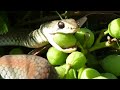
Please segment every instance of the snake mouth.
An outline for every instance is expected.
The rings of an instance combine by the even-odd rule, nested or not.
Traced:
[[[77,32],[78,30],[78,28],[74,28],[73,33]]]
[[[65,48],[63,49],[68,51],[65,51],[65,53],[71,53],[77,50],[77,46],[71,46],[73,47]]]
[[[73,34],[77,32],[78,30],[78,28],[72,28],[71,30],[67,32],[67,31],[63,33],[69,34]]]
[[[78,28],[67,28],[67,29],[54,32],[48,33],[52,35],[59,34],[73,34],[77,32],[78,30]]]

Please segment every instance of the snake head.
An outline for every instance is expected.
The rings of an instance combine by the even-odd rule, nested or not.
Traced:
[[[64,20],[59,20],[51,21],[50,23],[46,24],[45,28],[43,29],[45,30],[50,34],[63,33],[65,34],[74,33],[77,31],[78,25],[74,19],[62,19]]]

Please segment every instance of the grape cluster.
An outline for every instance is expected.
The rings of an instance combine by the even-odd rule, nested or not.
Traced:
[[[77,32],[74,34],[58,34],[53,37],[55,42],[63,48],[68,48],[77,47],[77,50],[71,53],[66,53],[58,50],[54,47],[50,47],[46,55],[48,60],[49,61],[51,65],[53,65],[56,70],[58,74],[60,79],[118,79],[120,75],[120,53],[111,53],[108,55],[101,58],[101,60],[97,60],[96,56],[92,53],[94,53],[98,50],[102,50],[103,48],[107,48],[109,47],[111,49],[118,50],[119,52],[119,47],[120,29],[120,18],[118,18],[113,20],[109,23],[107,28],[103,28],[102,31],[101,29],[98,36],[95,35],[98,35],[91,30],[85,27],[83,28],[78,28]],[[106,37],[106,39],[102,39],[105,37]]]

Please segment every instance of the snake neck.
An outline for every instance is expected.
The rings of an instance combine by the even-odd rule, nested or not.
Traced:
[[[43,29],[37,29],[33,31],[29,30],[16,30],[18,31],[14,30],[11,32],[10,30],[8,33],[1,35],[0,36],[0,46],[22,46],[30,48],[38,48],[48,44],[48,42],[45,36],[43,35],[42,30]]]
[[[37,29],[31,32],[28,36],[26,40],[26,44],[25,42],[26,46],[34,47],[32,48],[38,48],[48,44],[48,40],[47,39],[40,28],[38,29]]]

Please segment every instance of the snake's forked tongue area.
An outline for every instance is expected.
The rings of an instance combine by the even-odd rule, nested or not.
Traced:
[[[0,73],[3,79],[53,79],[57,78],[57,74],[53,67],[52,67],[46,59],[38,56],[32,55],[6,55],[0,58]]]

